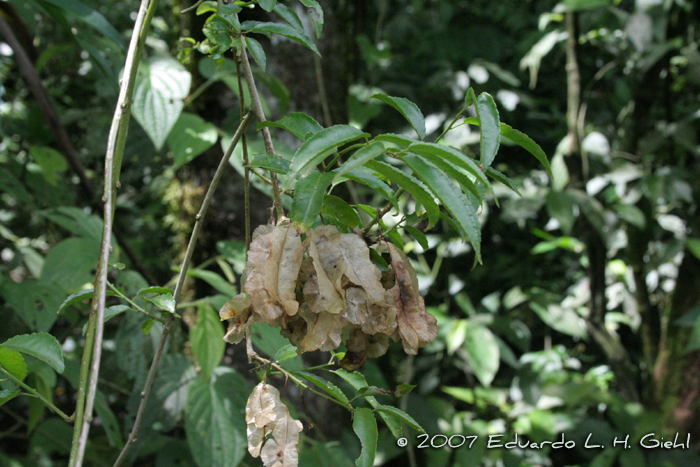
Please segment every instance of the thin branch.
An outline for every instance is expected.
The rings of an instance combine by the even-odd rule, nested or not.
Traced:
[[[251,241],[251,228],[250,205],[250,176],[249,159],[246,135],[243,133],[242,141],[244,176],[244,212],[245,234],[245,250],[246,254]],[[236,66],[237,78],[239,92],[240,110],[240,115],[242,119],[245,111],[245,97],[240,70],[240,57],[236,57],[237,59],[235,62]]]
[[[229,165],[229,160],[236,146],[244,133],[246,128],[252,117],[250,111],[242,120],[230,144],[222,158],[208,189],[198,213],[195,218],[195,222],[174,292],[175,310],[177,308],[191,260],[202,224],[214,194],[225,168]],[[172,324],[174,315],[170,314],[166,320],[158,347],[151,364],[141,396],[141,400],[130,435],[113,467],[118,467],[122,465],[132,446],[136,441],[154,379]]]
[[[77,448],[71,447],[70,467],[81,467],[86,450],[99,377],[104,326],[104,319],[109,261],[109,256],[112,248],[111,239],[115,208],[116,194],[130,116],[130,103],[133,93],[137,69],[150,21],[154,14],[158,1],[142,0],[137,16],[125,63],[125,70],[122,80],[121,88],[108,139],[105,160],[105,185],[103,197],[104,207],[103,233],[95,289],[93,297],[83,360],[81,366],[81,375],[78,404],[76,410],[76,425],[74,430],[73,443],[78,436]],[[87,374],[88,349],[93,346],[91,358],[90,378],[84,407],[81,398],[84,393]]]
[[[374,225],[378,223],[379,220],[391,210],[393,204],[389,203],[378,213],[376,217],[371,220],[367,226],[363,230],[361,235],[366,236],[369,231]],[[401,187],[396,193],[396,197],[397,199],[403,194],[405,190]]]
[[[21,387],[28,392],[33,396],[38,398],[51,410],[62,418],[65,422],[69,423],[73,423],[73,418],[66,414],[53,404],[50,400],[46,399],[43,395],[33,388],[29,386],[17,378],[2,367],[0,365],[0,372],[7,376],[7,377],[17,385]]]
[[[247,55],[244,39],[242,42],[240,56],[241,64],[244,77],[248,85],[249,92],[251,99],[251,108],[256,115],[260,123],[267,121],[261,103]],[[284,208],[282,204],[280,189],[278,183],[277,174],[270,172],[270,178],[273,184],[273,197],[278,219],[284,217]],[[275,155],[274,147],[269,130],[270,129],[266,127],[261,129],[267,154],[271,155]]]
[[[198,0],[195,4],[191,5],[191,6],[184,9],[179,13],[183,14],[186,13],[196,8],[204,2],[204,0]]]

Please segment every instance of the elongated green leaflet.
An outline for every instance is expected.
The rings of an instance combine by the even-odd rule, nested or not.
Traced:
[[[362,445],[360,456],[355,462],[357,467],[373,467],[376,452],[378,435],[377,423],[374,414],[370,408],[358,408],[353,415],[353,429],[357,435]]]
[[[493,193],[490,183],[484,173],[474,161],[474,160],[467,156],[457,149],[447,146],[431,143],[424,143],[415,143],[409,146],[410,151],[430,159],[433,162],[441,158],[451,163],[456,166],[466,170],[475,176],[478,181],[482,183]]]
[[[384,145],[380,142],[375,141],[364,147],[356,151],[350,159],[344,163],[342,165],[336,173],[336,178],[354,169],[361,167],[367,162],[374,159],[380,155],[385,151]]]
[[[248,33],[276,34],[281,35],[301,44],[310,49],[318,55],[321,56],[314,42],[304,33],[287,24],[253,21],[247,21],[241,24],[242,30]]]
[[[486,169],[490,166],[494,159],[500,145],[500,121],[498,111],[495,103],[492,97],[487,93],[481,93],[477,98],[476,104],[477,114],[481,124],[480,153],[481,163]]]
[[[327,173],[313,172],[298,181],[296,187],[292,207],[290,213],[290,218],[294,223],[295,226],[303,232],[309,230],[313,225],[322,208],[323,199],[327,189],[330,185],[334,176],[333,172]]]
[[[405,423],[410,427],[422,433],[425,433],[425,431],[411,416],[404,412],[392,406],[384,405],[380,405],[375,408],[376,411],[382,412],[390,414]]]
[[[334,384],[322,378],[311,373],[305,372],[297,372],[294,374],[303,378],[330,395],[337,400],[345,404],[350,405],[350,402],[346,395]]]
[[[313,135],[323,130],[323,127],[310,116],[301,112],[294,112],[275,122],[269,120],[262,122],[257,125],[257,129],[259,130],[265,127],[278,127],[287,130],[303,141],[305,141]]]
[[[299,173],[310,172],[315,167],[337,147],[350,142],[369,135],[351,126],[345,125],[335,125],[335,126],[321,130],[306,140],[297,151],[294,156],[290,168],[289,177],[285,191],[289,188],[291,181],[295,179]]]
[[[357,228],[360,222],[360,218],[357,212],[345,201],[337,196],[329,195],[325,195],[323,201],[322,212],[324,216],[324,219],[331,219],[333,223],[350,228]]]
[[[394,193],[390,187],[385,182],[368,170],[369,169],[359,168],[345,174],[343,178],[362,184],[371,188],[380,194],[389,201],[394,207],[398,209],[398,202]]]
[[[416,104],[405,98],[399,97],[393,97],[382,93],[378,93],[371,96],[371,98],[380,100],[390,105],[402,114],[416,131],[422,140],[425,136],[426,130],[424,117]]]
[[[481,262],[480,244],[481,236],[481,229],[476,211],[463,192],[435,165],[420,156],[414,155],[409,155],[402,158],[435,194],[449,212],[456,222],[463,239],[471,242],[475,251],[477,261]]]
[[[406,190],[410,194],[425,208],[429,219],[429,224],[428,228],[432,228],[438,220],[440,211],[438,206],[433,197],[421,182],[412,176],[401,171],[385,163],[374,160],[366,164],[367,167],[382,175]]]
[[[522,197],[522,196],[517,187],[509,177],[502,173],[490,167],[486,170],[486,174],[495,180],[502,183],[508,187],[517,194]]]
[[[280,174],[286,174],[289,170],[291,162],[279,156],[267,154],[257,154],[253,156],[253,159],[248,166],[251,168],[261,168]]]

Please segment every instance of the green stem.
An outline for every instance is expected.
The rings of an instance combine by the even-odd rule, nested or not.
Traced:
[[[50,401],[33,388],[29,386],[17,378],[2,367],[0,365],[0,372],[7,376],[7,377],[17,385],[21,387],[26,391],[30,393],[30,395],[36,397],[42,401],[46,406],[68,423],[72,423],[73,419],[58,408]]]
[[[450,124],[437,138],[434,142],[434,143],[438,143],[443,136],[452,129],[453,129],[453,126],[466,110],[467,109],[466,105],[465,107],[461,109]]]
[[[380,219],[390,211],[392,207],[392,203],[388,203],[376,217],[372,219],[362,232],[363,236],[366,235],[373,226],[378,223],[379,218]],[[406,191],[401,187],[396,193],[396,197],[397,199]]]
[[[87,332],[84,355],[82,359],[74,430],[69,463],[69,467],[81,467],[85,453],[98,381],[101,358],[107,277],[116,195],[130,116],[130,103],[133,93],[137,69],[150,21],[154,14],[158,1],[142,0],[136,20],[126,59],[124,75],[122,79],[121,88],[108,139],[105,160],[105,189],[103,197],[104,207],[103,231],[98,269]]]
[[[134,308],[139,312],[144,314],[150,318],[162,323],[165,321],[161,318],[149,312],[145,309],[139,306],[133,301],[119,291],[119,289],[109,282],[107,284],[110,289],[120,298],[126,301]]]

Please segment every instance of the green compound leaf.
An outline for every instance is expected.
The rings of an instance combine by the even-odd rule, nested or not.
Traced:
[[[305,372],[298,372],[294,374],[299,376],[313,384],[317,387],[330,395],[337,400],[349,406],[350,402],[346,395],[334,384],[318,376],[311,373]]]
[[[324,129],[316,133],[304,142],[294,155],[290,169],[289,178],[285,190],[288,188],[291,181],[295,179],[300,172],[303,176],[307,175],[324,159],[338,147],[368,135],[360,130],[348,125],[336,125],[332,127]]]
[[[143,128],[153,143],[157,150],[161,149],[170,132],[177,121],[184,106],[184,100],[189,92],[191,81],[191,75],[177,60],[170,58],[158,58],[148,63],[144,63],[140,66],[135,85],[132,109],[133,116]]]
[[[550,176],[552,177],[551,167],[546,155],[539,145],[527,135],[513,128],[506,124],[501,123],[501,135],[507,138],[514,143],[517,144],[532,154],[545,168]]]
[[[168,146],[173,153],[174,163],[173,169],[177,169],[183,165],[191,161],[215,144],[218,138],[217,128],[212,124],[207,122],[197,115],[182,112],[169,134],[167,138]]]
[[[384,405],[380,405],[375,408],[375,410],[381,412],[389,414],[394,417],[405,423],[410,427],[422,433],[425,433],[425,431],[411,416],[397,408],[392,406]]]
[[[324,196],[334,177],[332,172],[328,173],[312,172],[307,176],[298,181],[295,188],[294,197],[290,214],[290,218],[301,232],[305,232],[311,228],[315,222],[322,208]]]
[[[493,190],[486,176],[479,166],[470,158],[457,149],[447,146],[431,143],[416,143],[411,145],[408,149],[413,152],[429,159],[433,163],[442,160],[444,165],[445,161],[467,171],[476,177],[476,179],[493,193]],[[481,198],[477,191],[476,197]]]
[[[436,166],[422,157],[409,155],[404,157],[404,160],[435,194],[451,215],[457,224],[462,238],[471,242],[474,248],[477,261],[481,263],[480,243],[481,239],[481,229],[478,216],[474,207],[461,190]]]
[[[366,166],[395,183],[415,198],[426,210],[429,221],[428,229],[432,228],[437,222],[439,218],[440,212],[439,208],[432,195],[421,182],[411,175],[401,171],[388,164],[374,160],[368,162]]]
[[[224,332],[221,322],[218,316],[210,306],[206,305],[199,307],[197,318],[197,323],[191,328],[190,335],[190,341],[192,345],[192,350],[201,370],[201,377],[205,382],[209,382],[214,370],[223,357],[225,349]]]
[[[3,347],[23,353],[34,357],[46,363],[59,373],[63,373],[64,369],[64,363],[63,352],[59,343],[55,337],[46,332],[35,333],[15,336],[9,339],[2,344]]]
[[[277,3],[274,7],[273,11],[282,17],[288,24],[301,32],[304,32],[304,27],[302,22],[297,13],[281,3]]]
[[[353,429],[359,438],[362,447],[360,456],[355,463],[357,467],[373,467],[376,452],[378,435],[377,423],[374,414],[370,408],[357,408],[353,415]]]
[[[366,168],[359,168],[351,171],[345,174],[343,178],[351,180],[369,187],[371,188],[388,200],[394,207],[398,209],[398,202],[394,193],[391,188],[383,181]]]
[[[286,116],[276,122],[268,121],[262,122],[257,125],[257,129],[259,130],[265,127],[276,127],[284,129],[290,132],[303,141],[305,141],[313,135],[323,130],[323,127],[310,116],[301,112],[293,112]]]
[[[268,35],[273,34],[281,35],[303,45],[313,51],[320,57],[321,55],[312,39],[302,32],[287,24],[255,21],[247,21],[241,24],[241,29],[248,33],[259,33]]]
[[[426,130],[424,117],[416,104],[405,98],[399,97],[394,97],[381,93],[375,93],[371,98],[380,100],[390,105],[402,114],[419,135],[420,139],[424,139]]]
[[[485,172],[485,173],[493,179],[503,184],[509,188],[517,194],[522,197],[522,196],[517,187],[509,177],[491,167],[488,167]]]
[[[26,363],[20,352],[7,348],[0,344],[0,367],[4,368],[9,373],[20,381],[23,381],[27,375],[28,371]]]

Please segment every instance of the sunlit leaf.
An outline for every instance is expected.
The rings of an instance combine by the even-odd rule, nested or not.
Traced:
[[[4,368],[9,373],[22,382],[28,373],[26,362],[20,352],[7,348],[0,344],[0,367]],[[0,379],[4,379],[3,374]]]
[[[390,105],[403,115],[418,134],[421,140],[424,138],[426,133],[425,120],[420,110],[416,104],[405,98],[401,97],[394,97],[381,93],[375,93],[371,98],[380,100]]]
[[[46,332],[39,332],[30,334],[18,335],[9,339],[2,344],[3,347],[20,352],[24,354],[30,355],[46,363],[59,373],[63,373],[64,369],[64,363],[63,352],[59,343],[55,337]]]
[[[356,467],[372,467],[374,463],[377,445],[378,432],[376,419],[372,410],[365,408],[357,408],[353,414],[353,429],[360,440],[361,444],[361,451],[360,456],[356,461]]]
[[[286,24],[254,21],[247,21],[241,24],[241,29],[248,33],[260,33],[268,35],[273,34],[277,34],[288,38],[310,49],[320,57],[320,54],[314,42],[307,35],[291,26]]]

